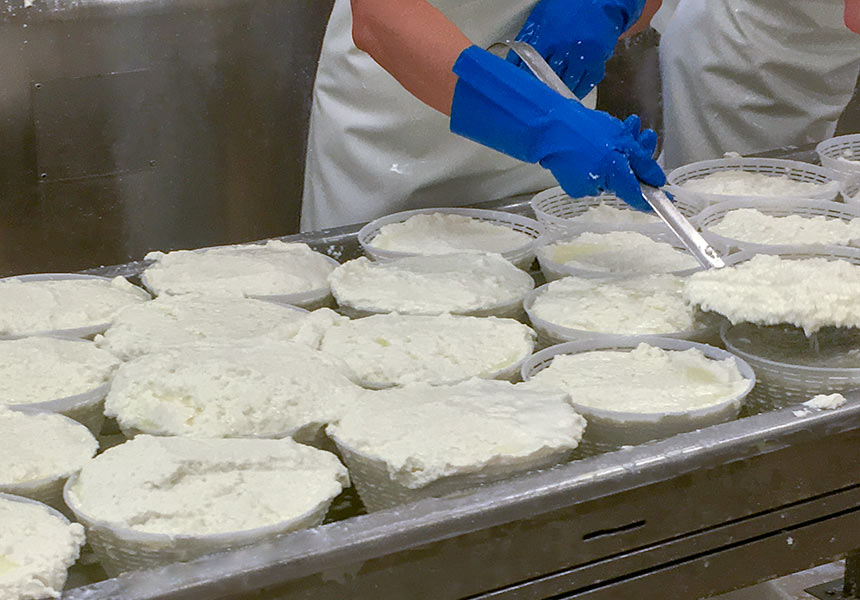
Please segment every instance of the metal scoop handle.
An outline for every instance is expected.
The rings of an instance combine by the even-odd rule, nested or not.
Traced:
[[[643,197],[656,213],[704,268],[724,268],[725,263],[719,254],[680,212],[662,189],[643,184],[641,188]],[[494,42],[487,51],[504,50],[513,51],[533,73],[535,77],[566,98],[579,100],[539,53],[528,43],[516,41]]]

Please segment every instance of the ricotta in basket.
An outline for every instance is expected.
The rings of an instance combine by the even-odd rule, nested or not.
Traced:
[[[492,252],[501,254],[525,246],[533,241],[532,237],[509,227],[458,214],[430,213],[414,215],[402,222],[384,225],[370,243],[374,247],[385,250],[418,254],[442,254],[468,252]]]
[[[370,511],[424,497],[438,495],[472,487],[532,469],[548,467],[566,460],[581,438],[586,421],[571,408],[566,393],[532,389],[524,384],[474,379],[451,386],[414,385],[368,393],[327,430],[342,454],[361,498]]]
[[[7,484],[21,484],[47,479],[63,479],[76,472],[96,454],[98,443],[87,428],[63,416],[51,413],[19,412],[0,406],[0,491],[10,491]]]
[[[792,259],[763,254],[734,266],[695,273],[688,278],[684,287],[684,297],[692,304],[723,315],[733,323],[748,322],[766,325],[789,323],[801,328],[809,335],[826,326],[847,327],[860,327],[860,267],[844,260],[829,260],[823,257]]]
[[[303,440],[313,440],[322,426],[339,416],[361,390],[347,375],[350,371],[341,361],[301,344],[290,342],[261,341],[255,342],[185,346],[151,353],[124,364],[117,372],[105,403],[105,414],[116,418],[121,428],[131,433],[137,431],[160,435],[176,435],[200,437],[280,437],[291,435]]]
[[[86,328],[109,323],[117,311],[126,306],[147,301],[151,298],[145,291],[133,285],[120,276],[111,280],[96,278],[36,280],[9,279],[0,280],[0,335],[24,335],[59,330]]]
[[[349,483],[347,471],[334,455],[290,440],[201,439],[141,436],[106,451],[88,463],[66,490],[70,507],[89,521],[103,522],[112,527],[150,533],[194,536],[254,529],[319,513],[320,522],[327,506]]]
[[[523,299],[535,284],[529,274],[517,268],[498,254],[447,254],[426,256],[410,256],[386,262],[373,262],[363,257],[344,263],[331,274],[332,293],[341,307],[367,313],[399,312],[409,314],[438,314],[445,313],[505,316],[518,312]]]
[[[324,330],[343,317],[328,309],[320,309],[311,313],[286,305],[247,298],[211,297],[194,294],[175,296],[161,296],[150,302],[126,308],[120,312],[105,333],[95,339],[96,344],[125,360],[164,349],[202,342],[226,342],[256,339],[265,340],[299,340],[316,347]]]
[[[567,277],[551,282],[537,292],[530,309],[531,315],[554,326],[595,332],[630,335],[669,333],[688,331],[696,327],[695,315],[683,298],[684,278],[668,274],[659,274],[625,279],[594,279],[578,277]]]
[[[302,243],[287,243],[277,240],[271,240],[258,246],[253,244],[218,247],[199,250],[183,250],[168,252],[151,252],[144,257],[155,262],[143,272],[142,278],[147,287],[158,295],[167,294],[175,295],[195,292],[216,295],[251,296],[290,295],[328,288],[327,277],[335,266],[329,258]]]
[[[772,216],[750,208],[745,208],[730,211],[718,222],[707,227],[710,231],[726,238],[758,244],[793,244],[797,245],[816,244],[827,244],[846,245],[852,240],[860,238],[860,219],[845,220],[820,216],[791,215],[782,217]]]
[[[534,332],[528,327],[512,319],[485,318],[445,315],[432,316],[404,315],[391,313],[342,322],[327,330],[321,344],[322,350],[343,360],[356,374],[363,385],[376,388],[419,382],[436,384],[453,383],[474,377],[491,378],[509,378],[517,375],[517,365],[531,354],[534,346]]]
[[[108,383],[120,364],[119,360],[107,351],[97,348],[92,342],[48,337],[30,337],[11,340],[0,340],[0,404],[16,405],[46,402],[87,392]]]
[[[21,501],[12,496],[0,496],[0,596],[5,600],[37,600],[45,598],[59,598],[67,578],[67,570],[78,558],[85,538],[83,526],[77,523],[71,524],[58,513],[39,503]]]
[[[795,180],[785,175],[772,175],[735,169],[716,171],[704,176],[690,179],[681,184],[685,189],[697,192],[712,194],[740,196],[798,196],[802,197],[808,193],[820,191],[821,184],[813,182]]]
[[[600,205],[590,207],[584,212],[576,216],[565,219],[571,223],[583,225],[610,225],[614,226],[627,225],[634,225],[638,226],[642,225],[657,224],[661,223],[661,219],[652,213],[648,213],[631,209],[619,208],[606,204],[598,204]],[[571,202],[577,202],[574,198]]]
[[[544,246],[538,251],[540,257],[563,266],[608,274],[623,273],[666,273],[696,268],[700,265],[690,254],[675,248],[670,244],[658,241],[637,232],[627,231],[616,231],[604,233],[585,232],[571,239],[563,239]]]
[[[697,410],[722,403],[743,392],[748,384],[738,369],[734,359],[712,360],[696,348],[680,351],[666,350],[643,343],[631,351],[601,350],[555,356],[550,365],[533,376],[530,381],[566,391],[576,407],[626,413],[677,413]]]

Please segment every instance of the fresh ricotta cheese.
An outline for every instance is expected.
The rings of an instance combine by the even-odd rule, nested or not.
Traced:
[[[574,406],[623,413],[678,413],[698,410],[720,404],[738,396],[747,388],[748,382],[741,374],[734,359],[718,360],[709,359],[699,350],[669,351],[643,343],[631,351],[604,350],[554,356],[550,365],[533,376],[530,381],[569,393]]]
[[[582,225],[597,225],[620,226],[658,224],[662,222],[655,214],[638,211],[633,209],[619,208],[606,204],[601,204],[590,207],[585,211],[577,216],[568,218],[567,221]],[[577,202],[574,198],[571,202]]]
[[[820,394],[803,403],[803,405],[812,408],[823,410],[834,410],[846,404],[847,400],[841,393],[828,394]]]
[[[69,523],[46,506],[38,503],[21,501],[13,496],[0,496],[0,596],[5,600],[37,600],[47,598],[59,598],[67,578],[67,570],[78,558],[85,538],[83,527],[77,523]]]
[[[93,327],[109,323],[117,312],[126,306],[147,301],[151,298],[145,291],[132,285],[121,276],[111,280],[96,278],[40,280],[31,280],[11,278],[0,280],[0,335],[16,336],[53,331]]]
[[[60,415],[49,413],[29,413],[14,411],[0,406],[0,490],[6,484],[17,484],[47,479],[61,479],[76,472],[96,454],[98,443],[86,427]]]
[[[512,319],[484,318],[446,315],[430,316],[391,314],[371,316],[341,323],[326,332],[321,345],[322,350],[343,360],[356,374],[362,384],[368,387],[383,387],[420,382],[436,384],[453,383],[474,377],[493,378],[505,370],[509,370],[530,355],[534,346],[534,332],[528,327]]]
[[[683,299],[684,278],[668,274],[661,274],[625,279],[593,279],[577,277],[567,277],[551,282],[539,290],[529,310],[530,316],[559,327],[605,333],[632,335],[671,333],[691,330],[697,326],[694,313]]]
[[[563,266],[608,274],[625,273],[645,274],[654,273],[667,273],[699,267],[698,263],[691,255],[664,242],[660,242],[639,233],[630,231],[617,231],[604,233],[585,232],[571,239],[560,240],[542,247],[538,252],[541,258]]]
[[[327,277],[334,268],[333,263],[324,255],[314,251],[305,244],[271,240],[261,245],[236,245],[197,250],[182,250],[165,253],[161,252],[151,252],[144,258],[155,262],[144,270],[142,278],[147,287],[158,295],[196,293],[213,295],[252,296],[289,295],[328,288]]]
[[[302,339],[313,345],[318,343],[321,333],[341,317],[329,309],[321,309],[312,313],[282,304],[246,298],[215,297],[188,294],[176,296],[161,296],[150,302],[129,307],[121,311],[104,334],[95,338],[96,344],[126,361],[148,353],[189,344],[205,342],[226,342],[257,339],[282,340]]]
[[[393,223],[383,226],[371,241],[371,246],[384,250],[417,254],[442,254],[468,252],[493,253],[502,253],[512,251],[527,245],[533,241],[532,237],[509,227],[458,214],[435,213],[415,214],[401,223]]]
[[[684,287],[684,297],[691,304],[723,315],[733,323],[748,322],[766,325],[789,323],[801,328],[809,335],[826,326],[847,327],[860,327],[860,267],[843,260],[829,260],[825,258],[785,259],[775,255],[756,255],[752,259],[734,266],[695,273],[688,278]]]
[[[84,466],[75,482],[66,490],[72,509],[92,519],[105,522],[115,527],[150,533],[195,536],[248,530],[297,519],[326,507],[349,483],[348,472],[334,455],[290,440],[215,439],[140,436],[104,452]]]
[[[364,257],[349,261],[336,269],[330,277],[333,295],[341,306],[372,313],[393,312],[428,315],[445,313],[476,314],[519,303],[534,286],[534,281],[529,274],[517,268],[498,254],[448,254],[428,256],[410,256],[386,262],[373,262]]]
[[[852,240],[860,237],[860,219],[845,220],[820,216],[791,215],[783,217],[771,216],[750,208],[731,210],[718,222],[707,227],[713,233],[736,240],[759,244],[825,244],[846,245]]]
[[[30,337],[11,340],[0,340],[0,405],[18,405],[45,402],[88,392],[109,382],[121,362],[107,351],[97,348],[91,341],[64,339],[48,337]]]
[[[370,393],[326,430],[339,446],[345,446],[352,454],[383,462],[393,483],[412,489],[420,488],[442,478],[482,473],[525,470],[550,458],[559,462],[579,444],[585,425],[584,419],[573,410],[565,393],[533,390],[521,384],[483,380],[471,380],[452,386],[434,386],[418,384]]]
[[[279,437],[288,435],[313,436],[321,426],[336,418],[361,389],[347,377],[348,368],[335,358],[294,342],[257,341],[250,343],[185,346],[151,353],[124,364],[117,372],[105,402],[105,415],[116,418],[121,428],[159,435],[175,435],[201,437]]]
[[[740,170],[722,170],[688,180],[681,185],[686,189],[696,192],[712,194],[742,196],[766,196],[770,197],[785,196],[802,197],[810,193],[815,193],[821,191],[821,184],[796,180],[784,175],[768,175],[760,173]]]

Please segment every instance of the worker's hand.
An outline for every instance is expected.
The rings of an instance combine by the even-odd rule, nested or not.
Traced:
[[[638,19],[644,6],[644,0],[541,0],[534,8],[517,36],[516,40],[529,43],[537,50],[578,97],[584,98],[605,76],[605,64],[611,55],[618,41],[619,36]],[[525,67],[512,51],[507,58],[515,65]]]
[[[585,108],[575,100],[564,98],[532,76],[487,52],[474,46],[463,51],[452,69],[459,76],[451,109],[451,131],[522,160],[540,164],[550,170],[567,193],[576,198],[611,191],[638,210],[650,210],[641,193],[639,181],[658,187],[665,184],[665,175],[652,157],[657,141],[656,134],[650,130],[640,131],[640,119],[633,115],[623,122],[603,112]]]

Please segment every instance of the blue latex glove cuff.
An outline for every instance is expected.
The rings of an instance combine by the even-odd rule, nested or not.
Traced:
[[[656,135],[649,130],[640,132],[639,118],[634,116],[622,122],[603,112],[587,109],[574,100],[564,98],[530,75],[507,62],[473,45],[462,52],[452,69],[459,77],[452,104],[450,125],[451,131],[526,162],[538,162],[552,172],[565,190],[574,197],[614,191],[634,208],[647,208],[639,190],[637,176],[650,185],[661,186],[666,182],[663,172],[651,157],[656,143]]]

